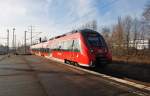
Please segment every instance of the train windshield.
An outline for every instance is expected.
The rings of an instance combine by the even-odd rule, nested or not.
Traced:
[[[98,34],[89,34],[87,37],[87,41],[89,46],[94,47],[106,47],[106,44],[103,38],[103,37]]]

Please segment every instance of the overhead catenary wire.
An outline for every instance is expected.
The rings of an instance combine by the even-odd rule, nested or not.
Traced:
[[[32,39],[36,37],[38,35],[42,33],[43,32],[36,32],[37,34],[32,36]],[[31,38],[27,38],[26,40],[31,40]]]

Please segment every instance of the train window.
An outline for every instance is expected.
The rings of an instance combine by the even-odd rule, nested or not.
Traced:
[[[65,41],[61,42],[61,49],[63,52],[64,48],[64,42]]]
[[[45,50],[46,54],[48,52],[46,47]]]
[[[63,51],[67,51],[68,50],[67,41],[64,41],[62,49]]]
[[[59,42],[58,50],[62,50],[63,44],[63,42]]]
[[[101,36],[88,36],[87,39],[89,45],[95,47],[105,47],[105,42]]]
[[[43,48],[43,52],[46,52],[46,50],[47,49]]]
[[[45,48],[45,52],[47,53],[47,48]]]
[[[47,48],[44,48],[45,52],[47,52]]]
[[[68,51],[72,51],[73,47],[73,40],[69,40],[71,41],[68,41]]]
[[[48,53],[51,51],[49,50],[51,49],[47,48]]]
[[[64,51],[72,51],[72,48],[73,40],[68,40],[70,41],[64,41],[61,49]]]
[[[56,45],[55,51],[56,50],[60,51],[62,47],[62,43],[60,42],[59,41]]]
[[[52,50],[57,50],[58,48],[58,44],[56,43],[57,44],[52,44],[52,48],[51,46]]]
[[[73,51],[78,52],[80,52],[80,49],[79,40],[74,40],[73,47]]]
[[[54,44],[51,44],[50,49],[53,50],[54,48]]]
[[[42,48],[44,49],[44,52],[46,52],[46,48]]]

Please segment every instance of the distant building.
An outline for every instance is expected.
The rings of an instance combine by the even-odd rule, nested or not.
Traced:
[[[150,40],[146,39],[148,40],[133,40],[129,41],[129,46],[135,48],[139,50],[146,49],[150,49]]]

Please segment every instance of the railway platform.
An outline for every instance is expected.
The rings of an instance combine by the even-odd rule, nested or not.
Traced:
[[[117,84],[114,82],[106,79],[99,76],[93,75],[87,72],[70,67],[63,64],[58,64],[60,63],[45,58],[32,55],[26,55],[28,56],[22,55],[11,55],[10,57],[6,56],[4,57],[0,56],[0,96],[147,96],[150,94],[137,90],[135,88],[121,84]]]

